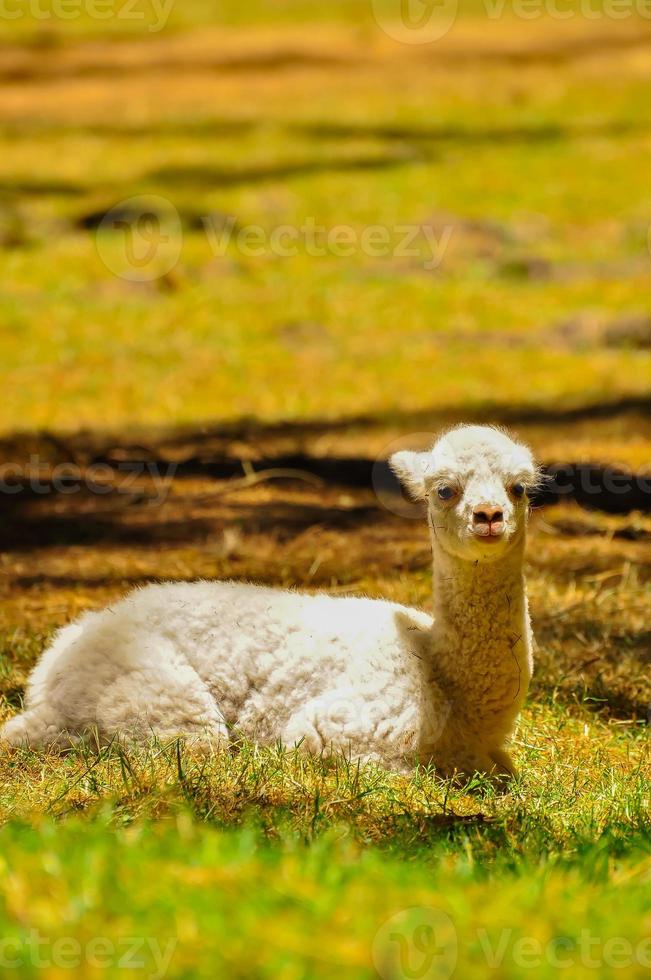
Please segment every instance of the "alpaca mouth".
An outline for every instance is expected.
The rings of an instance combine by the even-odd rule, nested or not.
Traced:
[[[494,543],[503,539],[504,537],[504,529],[503,525],[499,526],[492,525],[494,526],[477,527],[473,528],[474,535],[483,543]]]

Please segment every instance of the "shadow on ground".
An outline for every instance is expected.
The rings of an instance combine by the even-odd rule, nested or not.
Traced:
[[[358,445],[381,421],[357,418],[353,420],[259,425],[251,421],[180,431],[139,432],[135,437],[90,431],[67,437],[47,433],[17,434],[0,442],[0,462],[11,465],[0,494],[0,593],[3,597],[0,630],[47,630],[85,609],[103,605],[131,587],[157,579],[227,578],[383,596],[426,608],[429,602],[429,548],[422,512],[402,497],[385,461],[358,455],[317,455],[315,448],[325,432],[339,445],[354,428]],[[574,463],[574,493],[538,497],[541,506],[556,499],[557,507],[540,506],[532,525],[529,577],[540,652],[535,686],[538,692],[585,704],[613,718],[646,718],[651,699],[648,583],[651,578],[651,520],[645,499],[609,495],[607,487],[582,500],[580,480],[603,481],[611,469]],[[535,412],[535,425],[576,416],[597,420],[614,412],[630,420],[648,404],[642,399],[566,412]],[[418,414],[417,426],[435,430],[454,419]],[[602,510],[582,511],[572,498]]]

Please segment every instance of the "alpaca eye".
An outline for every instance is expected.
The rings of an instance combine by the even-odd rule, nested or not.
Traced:
[[[438,489],[438,495],[441,500],[447,501],[451,499],[455,496],[455,492],[453,488],[448,486],[445,486]]]
[[[520,482],[516,482],[512,487],[512,492],[515,497],[520,497],[524,496],[526,489],[525,485]]]

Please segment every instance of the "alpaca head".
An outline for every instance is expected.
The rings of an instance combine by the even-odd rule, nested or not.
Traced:
[[[537,470],[529,449],[496,428],[480,426],[459,426],[442,435],[429,452],[400,451],[391,457],[390,465],[413,496],[427,501],[429,523],[435,544],[456,557],[470,561],[492,561],[504,555],[523,540],[528,513],[528,493],[537,483]]]

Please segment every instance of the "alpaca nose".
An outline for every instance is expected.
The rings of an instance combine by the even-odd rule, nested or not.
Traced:
[[[503,512],[499,506],[483,503],[473,509],[473,525],[477,534],[484,536],[498,536],[502,534],[504,530],[504,523]]]

